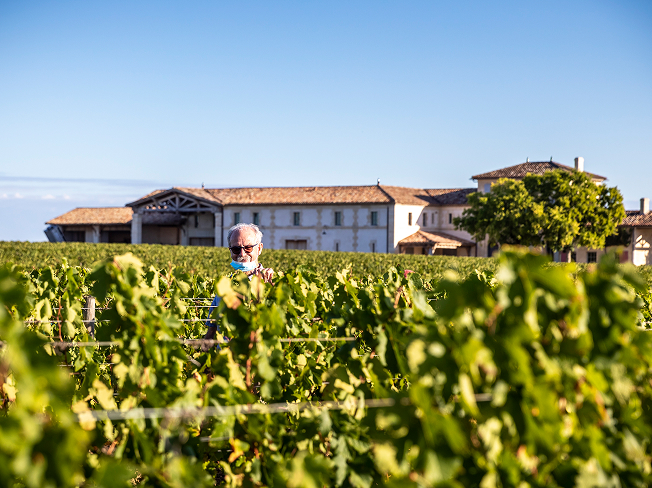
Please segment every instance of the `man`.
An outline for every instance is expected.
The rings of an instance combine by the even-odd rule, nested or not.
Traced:
[[[262,239],[263,235],[257,225],[241,223],[230,228],[227,237],[232,260],[231,265],[234,269],[245,272],[248,276],[257,275],[266,282],[271,283],[274,271],[270,268],[265,268],[257,261],[263,249]]]
[[[271,284],[274,272],[271,268],[265,268],[257,261],[263,249],[262,239],[263,235],[257,225],[241,223],[230,228],[227,235],[227,240],[231,256],[231,266],[237,271],[245,272],[250,278],[255,275],[258,276],[266,282]],[[209,320],[205,321],[209,329],[203,339],[214,339],[218,329],[217,324],[210,321],[211,314],[220,301],[220,297],[216,295],[209,309]]]

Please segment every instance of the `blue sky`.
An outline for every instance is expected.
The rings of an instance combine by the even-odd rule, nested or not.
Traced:
[[[636,208],[640,197],[652,195],[652,1],[559,1],[537,2],[334,1],[326,2],[116,1],[108,2],[3,0],[0,4],[0,240],[44,240],[44,221],[78,206],[121,205],[161,186],[265,186],[374,184],[379,177],[384,184],[434,188],[469,187],[471,175],[530,160],[553,160],[571,165],[575,156],[584,156],[586,170],[603,175],[623,192],[627,208]]]

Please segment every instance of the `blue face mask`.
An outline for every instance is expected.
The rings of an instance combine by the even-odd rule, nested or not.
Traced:
[[[233,261],[232,259],[231,265],[235,270],[239,271],[248,272],[253,271],[258,267],[258,263],[252,262],[241,262]]]

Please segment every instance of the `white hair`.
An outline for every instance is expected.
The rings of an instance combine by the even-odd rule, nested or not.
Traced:
[[[227,235],[227,242],[230,247],[230,240],[234,232],[244,229],[249,229],[254,231],[256,236],[256,243],[262,242],[263,235],[258,226],[254,224],[238,223],[230,228]]]

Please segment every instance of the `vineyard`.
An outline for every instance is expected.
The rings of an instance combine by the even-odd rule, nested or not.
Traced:
[[[302,254],[264,251],[264,262],[283,270],[271,286],[239,274],[225,276],[223,250],[195,250],[184,259],[171,260],[164,246],[141,246],[152,253],[145,264],[133,254],[106,257],[91,269],[85,266],[119,247],[65,245],[66,260],[38,251],[38,245],[2,244],[0,262],[19,259],[25,270],[6,264],[0,267],[0,487],[191,487],[212,486],[366,487],[649,486],[652,480],[649,440],[652,435],[652,297],[645,279],[633,268],[621,266],[611,254],[596,267],[551,266],[546,258],[520,250],[507,250],[487,268],[473,271],[453,262],[433,272],[431,257],[380,256],[372,263],[338,267],[337,255],[322,266],[292,266]],[[213,295],[223,298],[210,317],[221,328],[215,341],[201,341]]]
[[[227,248],[153,245],[66,243],[56,243],[0,242],[0,263],[9,262],[19,263],[25,268],[41,268],[45,266],[57,266],[66,261],[69,265],[92,267],[96,262],[130,252],[140,259],[147,267],[152,266],[158,269],[168,268],[171,264],[188,272],[213,278],[226,275],[232,271],[229,254]],[[324,278],[348,268],[354,276],[381,276],[392,266],[414,270],[427,279],[441,278],[446,270],[452,269],[465,277],[478,269],[494,272],[496,265],[495,259],[408,255],[334,252],[322,251],[264,250],[260,260],[268,267],[283,271],[295,268],[300,265],[312,268],[320,277]]]
[[[10,262],[19,263],[26,269],[60,265],[64,263],[77,266],[91,267],[99,261],[130,252],[140,259],[146,267],[153,266],[158,269],[167,268],[172,265],[187,272],[213,278],[229,274],[233,269],[228,265],[230,258],[226,248],[152,245],[73,243],[55,243],[0,242],[0,263]],[[264,249],[261,261],[268,267],[283,271],[302,266],[308,267],[322,279],[348,268],[353,277],[381,276],[391,267],[409,269],[419,273],[425,280],[441,279],[447,271],[453,270],[463,279],[479,271],[490,273],[496,272],[497,259],[466,257],[357,253],[320,251],[276,250]],[[639,266],[638,270],[652,287],[652,266]],[[577,269],[584,270],[588,265],[577,263]]]

